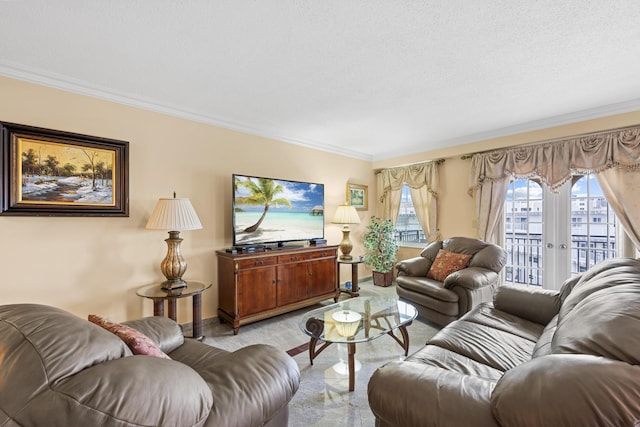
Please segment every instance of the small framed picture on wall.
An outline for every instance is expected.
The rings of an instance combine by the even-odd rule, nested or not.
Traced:
[[[366,185],[362,185],[347,183],[346,194],[346,204],[353,206],[358,210],[368,210],[368,188]]]

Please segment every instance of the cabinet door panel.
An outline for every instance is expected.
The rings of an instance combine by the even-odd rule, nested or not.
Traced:
[[[307,288],[309,272],[307,263],[292,263],[278,266],[277,303],[280,306],[300,301],[307,298]]]
[[[336,285],[336,263],[335,258],[331,258],[327,259],[324,259],[313,261],[309,263],[310,272],[309,289],[309,297],[311,297],[335,291]]]
[[[276,307],[276,268],[273,267],[242,270],[238,272],[238,310],[241,317],[262,312]]]

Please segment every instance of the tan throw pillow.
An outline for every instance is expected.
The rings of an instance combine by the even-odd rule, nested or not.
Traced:
[[[96,315],[91,314],[87,317],[89,321],[113,333],[125,342],[134,354],[139,355],[148,355],[161,358],[170,359],[168,355],[161,351],[157,344],[151,339],[137,330],[128,326],[112,322],[106,319]]]
[[[462,254],[452,252],[441,249],[437,253],[436,257],[427,274],[427,278],[443,282],[449,274],[462,269],[466,267],[472,255]]]

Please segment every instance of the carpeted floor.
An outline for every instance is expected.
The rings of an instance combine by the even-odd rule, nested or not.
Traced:
[[[205,343],[232,351],[244,346],[257,343],[267,343],[288,351],[297,363],[301,372],[301,382],[299,390],[290,403],[290,427],[330,426],[369,427],[374,426],[374,417],[368,405],[367,392],[368,379],[377,367],[393,360],[400,360],[404,358],[402,348],[390,337],[384,336],[370,342],[358,344],[356,350],[356,363],[355,392],[348,392],[348,377],[345,364],[347,357],[347,350],[345,345],[331,345],[314,359],[314,365],[310,366],[307,348],[309,337],[299,329],[299,320],[304,312],[320,306],[318,305],[241,327],[238,335],[234,336],[229,326],[215,322],[205,322]],[[418,350],[439,330],[418,318],[408,329],[410,340],[410,354]],[[395,286],[384,288],[375,286],[369,281],[362,281],[361,286],[361,296],[396,296]],[[328,304],[334,303],[331,298],[321,304]],[[343,294],[341,300],[349,297]]]

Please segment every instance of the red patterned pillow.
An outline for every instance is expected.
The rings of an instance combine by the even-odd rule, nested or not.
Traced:
[[[427,278],[428,278],[443,282],[449,274],[462,269],[466,267],[472,255],[461,254],[448,251],[442,249],[439,250],[433,263],[427,273]]]
[[[90,314],[88,317],[89,321],[115,334],[124,341],[134,354],[143,355],[148,355],[167,359],[171,359],[168,355],[161,351],[157,344],[148,337],[137,330],[128,326],[112,322],[97,315]]]

